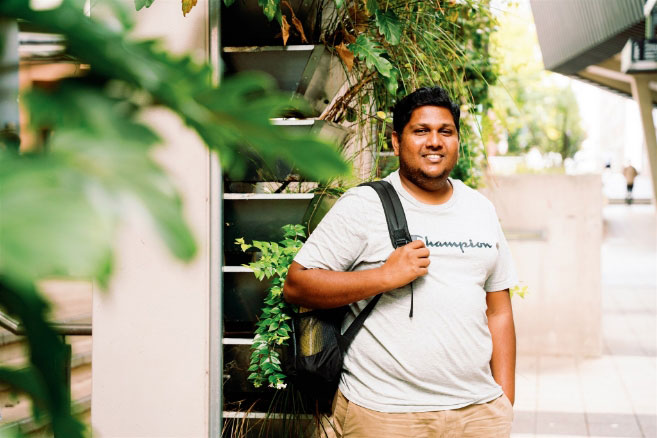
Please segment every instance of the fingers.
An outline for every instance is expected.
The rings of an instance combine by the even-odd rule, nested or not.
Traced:
[[[413,241],[412,241],[406,245],[405,246],[413,249],[424,248],[426,247],[424,242],[420,240],[415,240]]]
[[[430,251],[428,248],[424,247],[423,248],[417,249],[412,251],[412,255],[419,258],[428,258],[430,255]]]

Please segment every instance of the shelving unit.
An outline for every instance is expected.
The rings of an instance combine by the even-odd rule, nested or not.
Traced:
[[[243,267],[258,255],[254,252],[243,253],[234,240],[241,237],[248,243],[254,240],[265,241],[278,241],[282,236],[281,227],[287,224],[304,224],[318,200],[312,193],[243,193],[264,183],[281,183],[299,180],[294,164],[285,163],[281,160],[267,160],[245,147],[248,162],[245,175],[238,179],[224,178],[225,186],[228,190],[223,196],[223,305],[224,399],[228,406],[238,405],[241,399],[250,406],[259,399],[265,402],[273,396],[274,390],[270,388],[254,388],[247,379],[253,333],[268,286],[267,281],[258,281],[249,268]],[[294,115],[301,118],[274,118],[272,123],[289,130],[291,135],[312,133],[333,143],[338,151],[345,143],[350,132],[339,125],[322,120],[320,116],[333,101],[348,79],[340,59],[322,44],[318,43],[318,26],[321,22],[320,0],[293,0],[289,1],[312,44],[281,46],[278,24],[267,21],[257,0],[244,0],[222,8],[222,55],[226,76],[247,71],[263,72],[273,77],[280,90],[296,98],[303,98],[308,104],[307,113]],[[255,405],[248,413],[231,410],[224,411],[224,421],[242,419],[276,419],[275,414],[262,412],[270,410],[267,402]]]

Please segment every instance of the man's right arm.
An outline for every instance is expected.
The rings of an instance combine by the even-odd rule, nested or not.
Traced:
[[[313,309],[335,308],[404,286],[418,277],[428,274],[429,258],[429,251],[422,241],[414,241],[404,246],[396,249],[381,267],[367,270],[343,272],[333,271],[322,269],[308,269],[294,261],[289,268],[284,287],[285,301]]]

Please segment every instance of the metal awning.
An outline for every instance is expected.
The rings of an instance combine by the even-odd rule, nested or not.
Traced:
[[[572,77],[627,97],[631,97],[630,76],[620,71],[620,53],[623,47],[630,38],[642,39],[645,34],[644,0],[530,0],[531,7],[545,69]],[[657,82],[651,82],[652,101],[657,106]]]

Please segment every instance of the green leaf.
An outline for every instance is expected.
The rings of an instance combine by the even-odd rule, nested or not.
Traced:
[[[27,394],[39,404],[43,404],[47,399],[47,395],[44,391],[44,388],[39,384],[40,380],[38,373],[31,367],[20,369],[13,369],[2,367],[0,367],[0,381],[4,382],[14,389]]]
[[[376,23],[379,31],[391,45],[395,45],[399,44],[402,33],[402,25],[394,11],[390,10],[384,12],[380,10],[376,10]]]
[[[287,337],[288,335],[288,334],[287,330],[281,328],[276,331],[276,333],[280,336]]]
[[[236,1],[234,0],[224,0],[224,5],[226,6],[230,6]]]
[[[160,103],[178,113],[191,128],[195,129],[206,144],[221,153],[221,162],[228,173],[235,173],[237,169],[244,169],[243,155],[237,152],[239,144],[251,147],[265,159],[281,159],[295,165],[303,175],[314,180],[325,180],[350,171],[349,167],[334,147],[312,135],[295,136],[281,127],[272,125],[270,118],[290,108],[289,95],[275,91],[275,82],[261,74],[244,74],[224,80],[218,89],[211,86],[211,66],[198,65],[188,56],[176,58],[161,51],[153,41],[134,43],[125,40],[123,35],[110,29],[87,17],[69,2],[64,2],[59,8],[42,12],[33,11],[24,0],[3,0],[0,4],[0,15],[27,20],[45,31],[66,35],[68,52],[81,61],[92,65],[95,75],[117,78],[141,89]],[[268,8],[279,10],[277,0],[258,0]]]
[[[381,76],[389,78],[393,75],[392,71],[393,67],[389,60],[388,60],[381,56],[386,52],[365,34],[360,34],[355,42],[349,45],[349,48],[357,57],[365,62],[368,68],[375,68]]]
[[[44,406],[50,414],[54,435],[75,438],[82,438],[84,426],[71,415],[69,394],[61,378],[65,368],[66,348],[59,336],[44,320],[48,310],[48,305],[39,295],[33,285],[23,282],[11,281],[0,275],[0,293],[3,308],[9,315],[18,319],[24,327],[30,354],[30,368],[24,372],[16,373],[6,369],[0,374],[9,384],[31,395],[38,405]]]
[[[129,121],[120,102],[85,84],[64,81],[53,92],[31,91],[23,96],[23,101],[30,113],[30,125],[36,132],[53,125],[59,127],[50,138],[48,154],[18,155],[0,151],[0,204],[13,212],[0,222],[0,252],[7,255],[0,260],[0,273],[17,275],[25,279],[54,275],[94,277],[106,285],[112,266],[112,249],[118,219],[129,205],[124,200],[138,201],[150,214],[163,239],[177,257],[188,260],[196,253],[195,242],[182,214],[182,201],[162,170],[152,159],[149,152],[159,138],[143,125]]]
[[[68,165],[51,156],[18,156],[0,148],[0,201],[3,211],[11,211],[13,214],[3,214],[0,223],[0,273],[17,281],[26,282],[49,275],[84,276],[106,280],[106,273],[111,256],[113,231],[116,224],[113,217],[105,217],[90,200],[85,189],[86,185]]]
[[[340,9],[344,7],[345,5],[345,0],[334,0],[334,1],[336,8],[336,9]]]
[[[145,7],[147,8],[151,6],[154,1],[155,0],[134,0],[136,10],[138,11]]]
[[[378,7],[377,0],[367,0],[366,5],[367,11],[368,11],[370,15],[374,15],[378,10]]]
[[[258,4],[262,7],[263,12],[270,22],[280,11],[279,0],[258,0]]]

